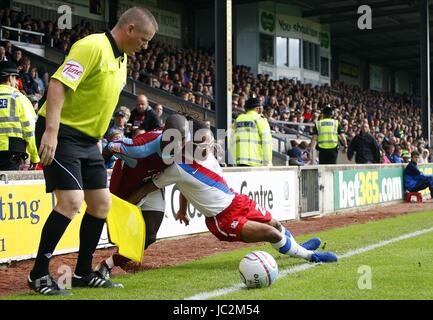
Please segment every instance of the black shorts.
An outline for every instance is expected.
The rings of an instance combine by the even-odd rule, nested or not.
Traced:
[[[107,171],[104,165],[104,161],[97,145],[98,140],[88,136],[66,125],[60,124],[57,147],[54,159],[50,166],[44,166],[43,170],[46,183],[46,192],[49,193],[55,190],[91,190],[107,188]],[[37,146],[39,148],[42,136],[45,130],[45,118],[40,116],[36,122],[35,134]]]

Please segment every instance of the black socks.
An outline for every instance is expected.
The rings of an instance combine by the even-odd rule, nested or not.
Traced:
[[[99,242],[100,236],[102,232],[105,221],[105,219],[99,219],[94,217],[90,215],[86,212],[83,218],[80,229],[80,246],[77,264],[75,272],[76,276],[86,276],[93,272],[92,267],[92,263],[93,255]]]
[[[30,276],[32,280],[34,280],[49,274],[49,262],[55,249],[57,245],[71,221],[72,220],[53,210],[44,225],[42,232],[38,251],[33,270],[31,271]]]

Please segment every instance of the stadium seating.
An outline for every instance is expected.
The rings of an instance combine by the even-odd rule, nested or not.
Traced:
[[[268,75],[253,75],[250,67],[241,65],[233,67],[233,117],[243,112],[246,99],[255,93],[262,100],[264,108],[263,114],[268,120],[274,133],[309,136],[312,132],[312,127],[301,125],[305,123],[312,123],[320,118],[323,106],[329,104],[334,107],[335,118],[338,119],[349,143],[359,131],[363,122],[368,122],[373,135],[383,149],[390,144],[395,146],[396,157],[389,157],[392,163],[395,159],[416,150],[421,153],[427,149],[426,142],[422,137],[420,108],[416,105],[416,97],[405,94],[392,94],[366,90],[334,80],[330,85],[326,84],[318,86],[291,79],[272,80]],[[186,101],[200,105],[209,110],[215,109],[213,100],[214,88],[214,56],[208,51],[189,48],[176,48],[170,45],[152,41],[147,50],[139,52],[128,60],[128,79],[142,81],[148,86],[177,96]],[[73,30],[58,30],[53,22],[34,19],[27,15],[14,13],[10,10],[0,10],[0,16],[3,25],[18,26],[47,34],[44,43],[51,44],[66,53],[74,42],[95,31],[89,23],[74,26]],[[278,124],[274,120],[296,123],[284,125]]]

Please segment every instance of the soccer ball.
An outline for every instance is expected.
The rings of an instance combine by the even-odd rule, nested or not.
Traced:
[[[275,260],[271,255],[266,252],[262,251],[254,251],[244,256],[240,262],[239,267],[240,277],[243,283],[249,288],[258,288],[267,287],[271,285],[276,280],[278,273],[278,266]]]

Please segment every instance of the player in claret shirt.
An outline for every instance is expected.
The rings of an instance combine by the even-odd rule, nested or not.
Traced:
[[[110,191],[114,194],[123,199],[127,200],[133,191],[137,190],[146,182],[151,180],[153,176],[159,173],[172,163],[170,155],[163,155],[164,147],[169,143],[169,139],[163,139],[165,133],[168,133],[173,130],[185,138],[187,132],[188,124],[185,118],[179,115],[172,115],[167,118],[164,129],[158,128],[140,135],[132,139],[125,138],[121,141],[116,141],[109,143],[103,151],[104,158],[109,158],[113,155],[124,161],[116,161],[110,180]],[[132,203],[141,208],[146,227],[146,236],[145,249],[156,241],[156,236],[164,217],[165,206],[164,187],[150,193]],[[111,275],[111,270],[116,266],[124,268],[130,260],[117,253],[98,263],[95,271],[105,279],[109,280]]]
[[[313,251],[320,246],[320,239],[314,238],[303,244],[298,244],[290,232],[271,216],[270,212],[260,206],[246,195],[241,195],[233,191],[227,184],[222,175],[222,170],[213,154],[215,149],[215,142],[211,131],[203,127],[194,133],[194,140],[183,145],[182,156],[175,156],[175,162],[158,175],[130,195],[127,200],[135,204],[143,195],[175,183],[181,193],[180,198],[180,208],[176,218],[188,225],[189,221],[186,210],[188,201],[206,217],[206,224],[210,232],[222,241],[240,241],[249,243],[262,242],[268,242],[282,254],[305,259],[312,262],[335,262],[338,258],[334,253]],[[192,149],[192,154],[188,151]]]

